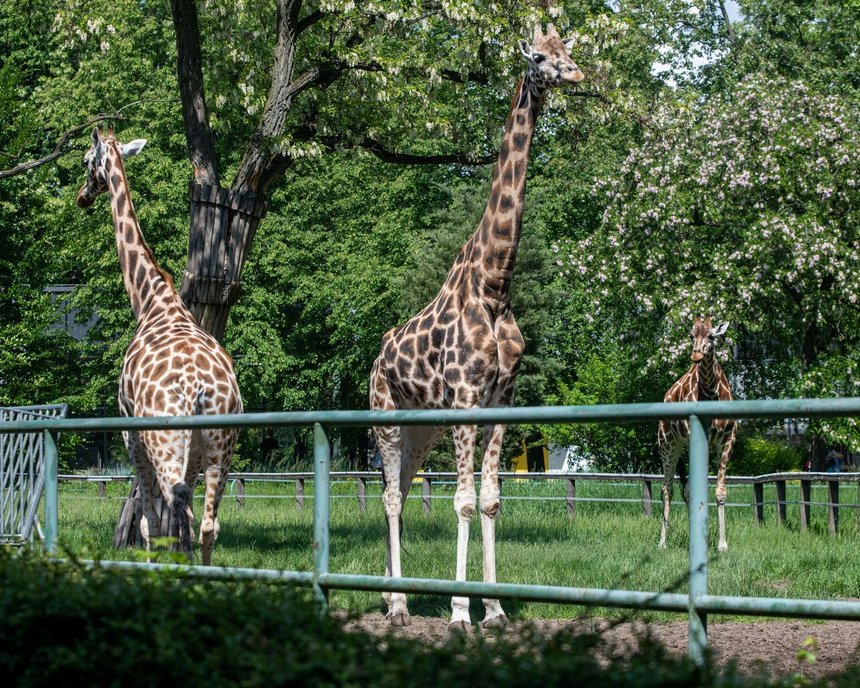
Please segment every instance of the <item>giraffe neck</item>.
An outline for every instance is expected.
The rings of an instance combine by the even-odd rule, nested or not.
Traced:
[[[721,374],[721,369],[715,359],[715,354],[712,352],[703,357],[701,361],[698,365],[698,398],[701,400],[710,400],[718,398],[718,385]]]
[[[478,228],[463,249],[463,263],[466,267],[466,278],[482,300],[495,307],[508,303],[510,283],[512,279],[521,231],[528,159],[533,135],[544,93],[533,81],[528,72],[520,82],[512,100],[511,109],[505,124],[504,134],[491,185],[489,200]]]
[[[119,260],[125,286],[135,318],[139,323],[177,303],[178,299],[172,277],[159,266],[141,231],[133,205],[118,141],[111,141],[108,146],[106,173]]]

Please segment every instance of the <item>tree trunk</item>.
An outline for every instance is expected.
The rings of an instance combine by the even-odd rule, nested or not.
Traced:
[[[191,212],[188,262],[182,281],[180,296],[201,327],[219,340],[223,338],[230,309],[238,298],[241,288],[240,276],[248,250],[261,220],[267,212],[268,202],[250,193],[244,194],[214,186],[192,183],[189,188]]]

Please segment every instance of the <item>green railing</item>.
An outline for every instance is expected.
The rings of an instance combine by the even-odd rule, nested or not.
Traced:
[[[329,591],[333,589],[415,592],[456,596],[504,598],[596,606],[646,609],[688,613],[688,654],[701,663],[707,644],[707,614],[712,613],[860,620],[860,602],[837,600],[812,600],[708,595],[708,528],[707,473],[708,461],[707,426],[711,418],[806,418],[860,415],[860,398],[846,398],[585,406],[573,407],[533,407],[451,410],[290,412],[219,416],[76,419],[0,422],[0,433],[41,431],[44,435],[46,468],[45,499],[45,535],[48,552],[55,552],[57,532],[57,453],[55,437],[58,433],[132,429],[141,430],[234,427],[313,426],[315,447],[314,534],[314,572],[305,572],[113,562],[103,561],[89,565],[117,569],[179,570],[189,576],[214,580],[253,580],[309,586],[325,610]],[[657,421],[661,419],[682,419],[690,421],[689,476],[689,581],[688,594],[406,578],[331,573],[329,569],[329,505],[330,447],[324,428],[339,426],[505,424]]]

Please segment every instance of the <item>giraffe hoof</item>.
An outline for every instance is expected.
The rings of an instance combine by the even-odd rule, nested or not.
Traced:
[[[498,615],[484,619],[481,624],[483,628],[488,629],[502,630],[502,629],[506,628],[509,622],[507,616],[503,613]]]
[[[472,628],[471,623],[467,621],[460,620],[458,621],[453,621],[449,623],[448,629],[450,633],[466,633],[470,632]]]
[[[387,617],[393,627],[405,627],[411,625],[411,620],[410,615],[406,612],[400,612],[398,613],[389,613]]]

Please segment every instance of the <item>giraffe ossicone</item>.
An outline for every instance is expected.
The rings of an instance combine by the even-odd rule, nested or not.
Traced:
[[[710,314],[705,320],[699,315],[695,320],[690,336],[692,341],[691,368],[671,386],[664,398],[664,402],[721,401],[732,401],[732,395],[727,378],[715,356],[716,344],[729,327],[727,322],[714,328]],[[664,479],[661,491],[663,507],[659,548],[666,548],[674,477],[678,468],[686,499],[686,474],[684,470],[684,463],[689,444],[689,421],[660,421],[658,428],[658,445],[663,468]],[[716,448],[719,458],[716,488],[716,500],[718,508],[719,536],[718,551],[723,552],[728,550],[725,525],[726,477],[727,467],[735,441],[736,423],[731,419],[711,419],[709,429],[708,445]]]
[[[512,405],[514,386],[525,344],[510,307],[510,287],[520,238],[528,156],[537,119],[547,89],[579,84],[585,77],[570,55],[571,40],[563,41],[550,23],[545,34],[537,26],[533,42],[519,41],[520,51],[529,64],[514,93],[492,181],[489,200],[477,230],[462,247],[437,297],[413,318],[385,334],[370,376],[370,405],[372,409],[465,408]],[[486,582],[496,582],[495,519],[500,509],[499,458],[505,426],[484,426],[480,501],[475,495],[474,464],[477,426],[453,427],[458,478],[453,506],[458,520],[455,580],[465,581],[470,522],[478,506],[481,516],[483,548],[483,577]],[[439,427],[386,426],[375,429],[384,475],[383,503],[388,526],[386,576],[401,577],[400,515],[411,481],[445,428]],[[404,593],[385,593],[391,624],[408,625],[410,620]],[[484,627],[503,627],[508,621],[497,599],[485,599]],[[451,628],[465,628],[471,625],[467,598],[453,597]]]
[[[88,177],[76,196],[79,207],[88,208],[101,193],[109,194],[120,268],[138,327],[127,349],[119,380],[118,405],[122,416],[182,416],[242,413],[242,402],[231,358],[213,337],[200,328],[175,291],[173,278],[160,267],[142,234],[132,202],[123,160],[139,153],[146,142],[141,139],[122,145],[112,134],[93,129],[91,146],[84,158]],[[226,483],[237,435],[236,429],[197,429],[191,430],[125,431],[122,435],[137,474],[142,503],[141,531],[148,550],[152,537],[159,534],[160,520],[155,511],[156,490],[160,491],[171,512],[171,533],[178,549],[191,556],[193,491],[200,471],[204,471],[205,493],[199,538],[203,564],[209,565],[218,530],[217,513]]]

